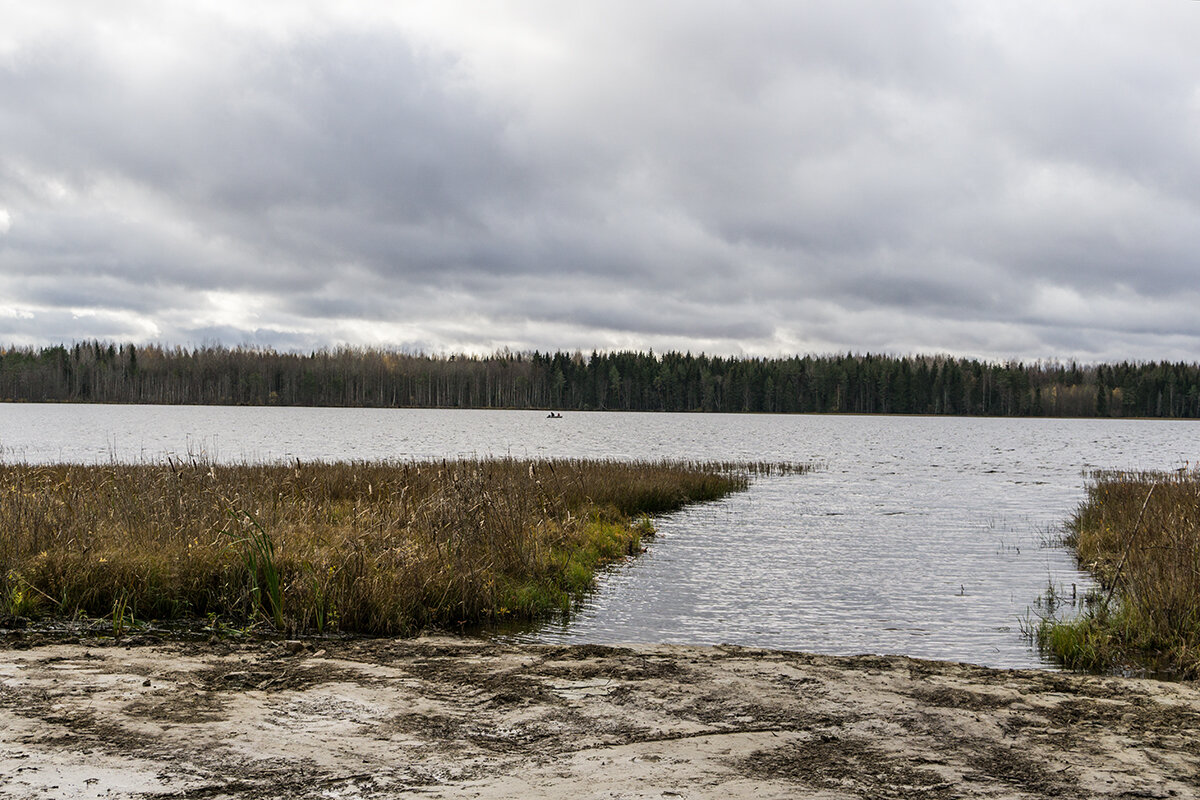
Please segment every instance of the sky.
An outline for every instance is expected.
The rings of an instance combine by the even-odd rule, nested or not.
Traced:
[[[1200,1],[940,0],[537,2],[73,2],[0,0],[0,345],[34,346],[90,340],[193,346],[216,344],[305,351],[351,345],[433,353],[629,349],[757,356],[842,353],[947,354],[989,359],[1200,360]]]

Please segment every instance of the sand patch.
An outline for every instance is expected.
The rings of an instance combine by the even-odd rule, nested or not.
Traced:
[[[1200,792],[1200,694],[1195,685],[984,668],[895,657],[840,658],[729,647],[511,646],[451,639],[365,640],[304,645],[271,642],[208,645],[162,642],[130,647],[52,643],[16,650],[12,638],[0,644],[0,798],[165,798],[604,797],[1017,798],[1044,797],[1196,797]]]

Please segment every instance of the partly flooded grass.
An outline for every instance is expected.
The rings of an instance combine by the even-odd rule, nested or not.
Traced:
[[[597,567],[641,550],[641,538],[654,530],[647,516],[744,489],[752,474],[804,471],[802,465],[501,459],[424,462],[357,462],[223,465],[197,460],[150,465],[54,465],[0,464],[0,617],[110,617],[117,635],[139,620],[211,619],[225,624],[265,626],[290,631],[408,634],[430,627],[449,628],[502,619],[527,619],[570,608],[573,599],[591,586]]]
[[[1200,675],[1200,471],[1184,470],[1170,473],[1103,472],[1094,474],[1085,500],[1069,526],[1067,543],[1074,546],[1081,565],[1096,575],[1100,584],[1083,614],[1072,620],[1045,620],[1038,630],[1039,643],[1070,667],[1091,670],[1146,671],[1194,678]]]

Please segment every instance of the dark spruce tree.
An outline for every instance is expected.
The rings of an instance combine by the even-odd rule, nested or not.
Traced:
[[[439,356],[347,347],[301,354],[249,348],[140,346],[94,341],[40,348],[18,347],[0,351],[0,401],[194,404],[748,412],[755,413],[870,413],[1015,416],[1200,417],[1200,366],[1194,363],[1123,363],[1086,366],[1071,362],[1002,363],[937,356],[838,355],[779,358],[735,358],[676,352],[500,353],[490,356]]]

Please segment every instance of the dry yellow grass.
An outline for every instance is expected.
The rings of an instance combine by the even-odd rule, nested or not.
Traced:
[[[1097,576],[1102,587],[1083,616],[1074,621],[1044,623],[1039,632],[1042,642],[1069,665],[1089,669],[1122,669],[1141,668],[1193,677],[1200,676],[1200,471],[1184,470],[1169,473],[1096,472],[1088,488],[1087,497],[1070,525],[1068,541],[1074,546],[1081,564]]]
[[[572,598],[590,585],[597,565],[638,551],[647,523],[633,521],[637,515],[663,512],[745,488],[750,472],[804,469],[797,466],[565,460],[533,461],[505,459],[426,462],[359,462],[223,465],[194,461],[149,465],[0,465],[0,593],[10,614],[112,616],[118,629],[127,615],[135,619],[217,618],[237,624],[269,622],[288,630],[336,630],[383,634],[410,633],[430,626],[449,627],[503,618],[526,618],[569,607]]]

